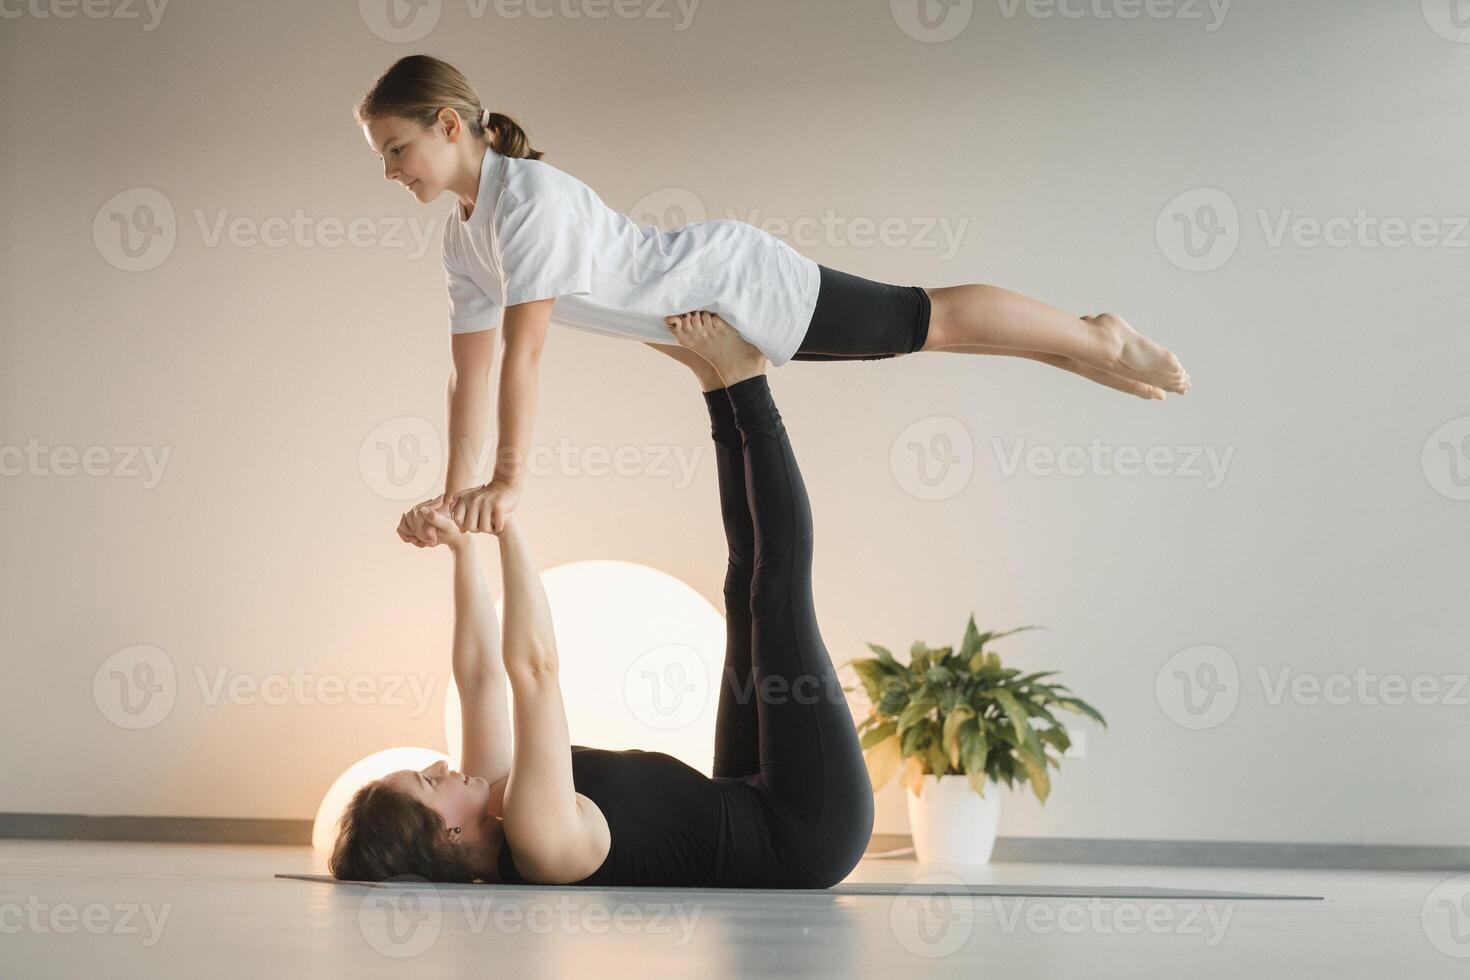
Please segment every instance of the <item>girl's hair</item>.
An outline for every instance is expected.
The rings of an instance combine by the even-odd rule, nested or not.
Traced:
[[[466,863],[459,848],[447,839],[441,815],[423,803],[376,780],[361,787],[354,795],[340,818],[340,830],[329,861],[329,870],[338,880],[381,881],[403,875],[414,875],[432,882],[473,882],[480,878]]]
[[[353,113],[359,125],[383,116],[399,116],[416,121],[427,129],[433,126],[440,110],[447,107],[456,112],[470,132],[481,137],[498,152],[509,157],[540,160],[544,153],[531,148],[528,137],[520,125],[506,115],[491,112],[484,127],[480,122],[482,107],[479,98],[463,74],[446,62],[428,55],[410,55],[399,59],[380,77],[358,103]]]

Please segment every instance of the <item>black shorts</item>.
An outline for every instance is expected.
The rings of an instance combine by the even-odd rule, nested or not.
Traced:
[[[889,285],[845,273],[820,265],[820,290],[812,320],[793,360],[843,360],[888,358],[921,350],[927,338],[931,308],[930,298],[922,287]]]

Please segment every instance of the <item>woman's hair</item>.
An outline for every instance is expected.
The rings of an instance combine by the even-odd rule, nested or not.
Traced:
[[[403,875],[414,875],[433,882],[472,882],[480,878],[466,863],[459,848],[446,838],[441,815],[423,803],[376,780],[363,786],[354,794],[339,820],[340,831],[328,864],[331,874],[340,880],[381,881]]]
[[[510,157],[539,160],[544,153],[532,149],[525,131],[510,117],[492,111],[485,126],[480,123],[482,108],[479,98],[463,74],[446,62],[428,55],[410,55],[399,59],[379,78],[357,104],[354,114],[359,125],[383,116],[398,116],[413,120],[426,128],[434,126],[439,110],[448,107],[456,112],[470,132],[481,137],[499,153]]]

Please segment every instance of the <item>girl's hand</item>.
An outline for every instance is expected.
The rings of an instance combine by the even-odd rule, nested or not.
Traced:
[[[520,493],[519,489],[505,482],[493,480],[489,483],[474,490],[462,492],[452,506],[450,516],[459,529],[465,532],[486,532],[499,535],[504,529],[508,518],[519,502]]]
[[[447,508],[431,506],[429,502],[415,508],[429,528],[436,533],[438,542],[445,544],[452,550],[457,550],[465,545],[469,539],[467,534],[459,529],[448,515]],[[436,498],[441,505],[445,498]]]

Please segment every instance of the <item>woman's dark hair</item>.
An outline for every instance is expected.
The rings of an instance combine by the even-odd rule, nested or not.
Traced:
[[[465,862],[460,848],[448,841],[442,816],[420,801],[393,789],[376,779],[357,790],[340,818],[340,830],[329,861],[329,870],[334,877],[345,880],[382,881],[404,875],[414,875],[433,882],[473,882],[481,879]]]
[[[426,128],[434,127],[439,111],[447,107],[457,113],[469,131],[481,137],[499,153],[510,157],[539,160],[544,154],[531,148],[528,137],[520,125],[506,115],[491,112],[484,126],[480,122],[483,106],[464,75],[448,63],[428,55],[410,55],[399,59],[382,75],[359,101],[353,113],[359,125],[383,116],[398,116],[413,120]]]

